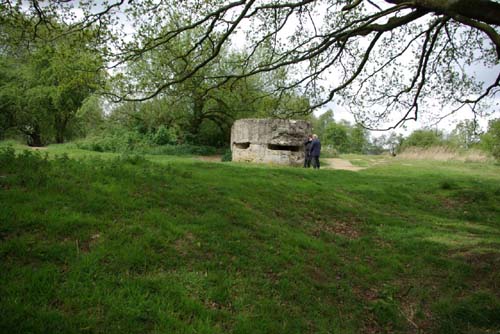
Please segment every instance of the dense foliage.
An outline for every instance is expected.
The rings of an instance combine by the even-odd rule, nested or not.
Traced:
[[[40,146],[53,141],[61,143],[75,135],[75,129],[78,111],[93,92],[103,85],[102,59],[94,53],[90,45],[92,41],[92,31],[84,31],[78,35],[59,36],[68,28],[54,20],[53,26],[58,28],[54,31],[40,27],[38,32],[40,38],[32,41],[20,39],[23,34],[23,26],[32,24],[27,18],[22,17],[13,22],[2,20],[0,41],[5,46],[0,49],[0,103],[1,107],[0,130],[14,129],[26,137],[28,144],[35,146]]]
[[[88,138],[80,141],[80,147],[104,151],[171,152],[173,145],[196,147],[228,147],[231,124],[238,118],[261,117],[291,117],[309,120],[329,153],[396,153],[407,147],[427,147],[435,145],[446,145],[460,149],[479,147],[495,155],[495,135],[488,134],[481,137],[475,122],[464,120],[448,135],[424,129],[416,131],[405,138],[395,133],[370,138],[370,133],[359,123],[335,120],[332,110],[318,116],[308,113],[314,101],[317,81],[312,78],[310,89],[289,83],[300,77],[300,73],[285,66],[261,67],[277,57],[278,45],[265,38],[253,49],[242,51],[227,43],[214,45],[205,43],[212,37],[216,40],[222,36],[204,30],[204,24],[196,24],[185,30],[179,27],[189,25],[196,13],[185,12],[181,5],[170,8],[157,7],[169,14],[154,25],[139,19],[141,11],[149,4],[133,5],[126,11],[130,19],[138,20],[136,41],[119,41],[120,34],[110,26],[113,12],[120,4],[108,3],[110,12],[101,12],[92,17],[91,11],[85,12],[87,24],[64,15],[71,8],[55,2],[54,7],[38,6],[39,11],[31,12],[28,7],[5,6],[1,16],[0,35],[3,45],[0,52],[0,138],[21,133],[30,145],[38,146],[53,142],[61,143],[67,139]],[[118,55],[109,45],[123,46],[124,59],[113,57]],[[348,11],[367,10],[362,4],[356,3]],[[308,10],[314,9],[313,0],[310,5],[299,3],[298,7]],[[39,16],[57,9],[59,15]],[[443,20],[441,29],[452,29]],[[480,41],[479,35],[472,35],[471,40]],[[100,71],[106,67],[112,67],[109,72]],[[203,10],[208,13],[211,3]],[[294,7],[289,14],[297,14]],[[357,121],[364,121],[358,114]],[[394,77],[391,82],[397,87]],[[110,39],[102,41],[104,35]]]
[[[480,145],[487,151],[491,153],[496,159],[500,161],[500,119],[496,119],[489,122],[488,131],[481,137],[481,141]]]

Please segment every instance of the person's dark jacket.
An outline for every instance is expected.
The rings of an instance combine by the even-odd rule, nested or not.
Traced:
[[[310,155],[310,149],[312,142],[312,140],[307,139],[304,141],[305,153],[306,157]]]
[[[321,144],[319,140],[314,138],[311,144],[309,152],[310,156],[314,157],[317,156],[319,157],[320,155],[321,148]]]

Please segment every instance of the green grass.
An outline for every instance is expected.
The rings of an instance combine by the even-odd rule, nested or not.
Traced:
[[[371,155],[349,154],[341,154],[340,158],[350,161],[352,165],[360,167],[371,167],[379,165],[389,163],[395,158],[387,154],[381,155]]]
[[[392,160],[358,172],[275,167],[233,163],[208,163],[191,158],[124,155],[77,150],[72,144],[50,146],[40,152],[7,149],[3,142],[0,157],[0,328],[1,333],[407,333],[492,333],[500,330],[500,166],[491,164]]]

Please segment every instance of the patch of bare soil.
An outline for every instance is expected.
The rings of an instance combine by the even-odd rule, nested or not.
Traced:
[[[37,147],[31,146],[30,148],[33,150],[47,150],[47,147]]]
[[[91,239],[82,240],[76,239],[75,242],[76,249],[78,253],[86,253],[90,252],[92,247],[97,243],[99,238],[101,237],[100,233],[95,233],[89,238]],[[69,241],[70,239],[65,237],[64,241]]]
[[[334,221],[336,222],[329,224],[324,222],[320,221],[315,224],[315,227],[313,231],[313,235],[318,236],[322,231],[327,233],[339,235],[351,240],[356,239],[360,237],[360,233],[355,227],[355,222]]]
[[[210,156],[198,156],[198,159],[203,161],[212,162],[221,162],[222,155],[212,155]]]
[[[190,249],[194,248],[195,241],[195,237],[192,233],[188,232],[181,238],[177,239],[174,243],[174,247],[180,255],[186,255]]]
[[[365,167],[361,167],[352,165],[350,161],[342,159],[336,158],[329,158],[325,159],[321,159],[325,161],[328,164],[324,164],[325,168],[330,169],[348,170],[353,171],[357,171],[362,170],[367,168]]]

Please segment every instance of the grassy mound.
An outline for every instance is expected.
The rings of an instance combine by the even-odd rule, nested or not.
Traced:
[[[212,163],[180,158],[106,155],[106,160],[98,154],[84,157],[74,150],[68,157],[60,146],[57,157],[48,151],[15,153],[13,149],[0,149],[0,333],[280,333],[433,333],[487,333],[500,329],[500,302],[498,284],[500,280],[500,167],[492,165],[471,163],[411,161],[412,166],[397,161],[359,172],[268,167],[228,163]]]

